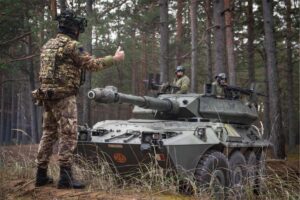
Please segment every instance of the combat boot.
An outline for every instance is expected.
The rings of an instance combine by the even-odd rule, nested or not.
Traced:
[[[71,167],[60,167],[60,178],[57,187],[59,189],[68,189],[66,188],[81,189],[85,187],[85,185],[84,184],[74,179],[72,173]]]
[[[37,187],[44,186],[44,185],[53,183],[53,178],[48,176],[47,173],[47,169],[42,168],[38,167],[37,169],[36,178],[35,186]]]

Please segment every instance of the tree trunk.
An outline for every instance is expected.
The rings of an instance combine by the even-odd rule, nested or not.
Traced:
[[[288,132],[289,140],[288,142],[290,151],[296,147],[296,140],[297,142],[296,135],[296,130],[295,126],[297,122],[296,120],[295,113],[294,115],[296,108],[295,110],[294,101],[293,102],[294,98],[293,90],[294,92],[293,86],[294,82],[293,81],[293,67],[292,46],[292,42],[291,44],[292,38],[292,30],[291,9],[291,1],[289,0],[285,0],[286,4],[286,17],[287,27],[286,38],[287,52],[286,50],[287,58],[287,87],[288,107]]]
[[[21,94],[21,98],[20,103],[21,101],[20,106],[21,104],[20,111],[20,130],[23,130],[18,132],[18,133],[20,136],[20,144],[24,144],[26,141],[28,137],[26,137],[23,133],[23,131],[27,131],[25,130],[26,128],[26,122],[25,118],[26,120],[25,113],[25,104],[24,102],[26,101],[24,91],[26,91],[26,87],[24,86],[22,91]]]
[[[253,2],[252,0],[248,0],[248,4],[247,11],[248,21],[247,25],[248,29],[247,35],[248,41],[247,47],[248,59],[248,75],[249,83],[254,83],[255,81],[255,75],[254,56],[254,25],[253,6]]]
[[[268,0],[263,0],[263,14],[264,20],[265,42],[265,49],[267,57],[268,79],[269,92],[270,108],[270,117],[271,133],[271,137],[274,147],[274,153],[277,158],[283,159],[286,157],[285,148],[285,138],[283,133],[282,124],[282,118],[281,114],[279,98],[278,73],[276,58],[276,53],[274,36],[273,31],[273,18],[271,8],[272,8],[271,4],[272,2]]]
[[[66,6],[66,0],[59,0],[59,3],[61,12],[65,11],[67,7]]]
[[[116,66],[117,71],[118,75],[118,79],[117,86],[118,89],[122,90],[123,85],[124,87],[123,82],[124,74],[122,68],[118,66]],[[117,118],[115,119],[122,119],[122,105],[120,104],[116,107],[117,109]],[[116,36],[118,40],[120,38],[120,34],[118,31]],[[117,18],[118,20],[117,19],[118,26],[120,26],[119,21],[120,21],[118,16]],[[117,12],[120,11],[118,8]],[[142,76],[144,77],[143,74]]]
[[[82,97],[83,99],[83,103],[82,122],[85,124],[91,125],[91,117],[90,119],[91,111],[91,102],[86,96],[86,95],[91,88],[91,72],[87,71],[86,72],[85,83],[83,89],[83,93]],[[88,26],[86,30],[87,38],[88,38],[85,45],[85,50],[91,54],[92,54],[92,25]],[[94,2],[91,0],[87,0],[86,3],[86,10],[89,20],[91,20],[93,12],[92,3]]]
[[[234,44],[233,25],[233,11],[232,0],[224,0],[225,13],[225,17],[226,37],[226,46],[227,54],[228,72],[229,84],[234,85],[236,85],[236,66],[234,52]]]
[[[50,8],[52,19],[53,20],[55,20],[57,16],[57,1],[55,0],[50,0]]]
[[[3,140],[3,144],[6,145],[8,144],[8,135],[10,131],[11,127],[10,126],[10,120],[9,122],[10,114],[12,113],[8,112],[6,113],[5,122],[5,128],[6,126]]]
[[[147,75],[148,67],[148,63],[147,42],[148,44],[147,39],[150,36],[146,34],[148,33],[142,32],[141,35],[141,48],[143,56],[142,55],[143,60],[142,58],[141,68],[141,72],[140,76],[142,77],[146,77]],[[139,81],[140,87],[141,88],[140,95],[146,95],[146,92],[143,81]]]
[[[264,109],[263,124],[264,128],[263,137],[265,139],[270,139],[270,110],[269,99],[269,95],[267,95],[264,99]],[[266,89],[265,90],[265,94],[267,94],[269,93],[268,80],[268,71],[267,64],[265,61],[264,63],[265,81],[264,79]],[[262,57],[262,60],[266,60],[265,52],[260,52]]]
[[[160,55],[159,59],[160,69],[161,77],[160,75],[161,81],[162,82],[167,82],[169,79],[168,57],[168,48],[169,38],[168,33],[169,35],[168,24],[168,0],[159,0],[160,12]]]
[[[8,144],[8,139],[11,128],[10,118],[12,113],[11,110],[12,105],[10,101],[10,97],[12,92],[12,84],[10,81],[7,86],[8,90],[7,88],[6,96],[7,102],[6,107],[5,124],[5,128],[3,140],[3,144]]]
[[[34,105],[32,105],[31,108],[31,132],[32,142],[34,143],[38,143],[39,139],[38,130],[38,126],[37,121],[38,123],[37,116],[37,107]],[[27,63],[29,71],[29,81],[30,91],[36,90],[35,89],[35,80],[34,69],[33,58],[32,58],[27,61]],[[27,55],[31,55],[32,53],[32,40],[31,33],[28,37]]]
[[[21,126],[21,106],[22,98],[21,100],[22,95],[22,91],[19,91],[17,98],[17,122],[16,129],[22,129],[20,128]],[[20,144],[21,140],[21,136],[17,130],[14,131],[14,132],[16,136],[16,144]]]
[[[197,26],[197,0],[191,0],[190,7],[191,28],[191,46],[192,50],[191,61],[191,90],[192,92],[196,92],[197,90],[197,79],[198,55],[198,45],[197,40],[198,36],[197,31],[198,33]]]
[[[213,3],[213,11],[214,31],[214,52],[215,58],[214,69],[214,73],[217,74],[225,72],[225,57],[224,53],[225,53],[224,33],[224,1],[222,0],[214,0]]]
[[[212,52],[211,35],[212,34],[211,31],[212,23],[211,19],[212,15],[211,2],[211,0],[206,0],[205,2],[206,18],[206,47],[207,45],[206,52],[206,60],[207,68],[206,66],[207,72],[207,82],[210,83],[213,81],[213,77],[212,60]]]
[[[4,84],[2,84],[1,87],[1,117],[0,121],[1,119],[0,124],[0,144],[4,143],[3,142],[3,138],[2,140],[4,133],[5,129],[4,120],[4,109],[5,97]],[[2,75],[2,83],[4,79],[3,80],[4,75]]]
[[[12,105],[11,110],[11,114],[12,112],[10,120],[11,122],[11,129],[15,129],[16,127],[16,119],[15,115],[16,109],[16,92],[15,85],[16,84],[12,83],[12,87],[11,102]],[[11,144],[12,143],[11,139],[12,141],[12,135],[13,131],[11,130],[10,129],[8,140],[8,144]]]
[[[31,110],[34,105],[32,104],[31,97],[29,91],[31,91],[29,86],[26,85],[25,91],[23,95],[23,114],[24,120],[23,131],[27,134],[23,134],[23,139],[25,144],[32,143],[33,143],[32,128],[31,124],[32,118],[31,114],[29,114]],[[35,130],[36,132],[38,131],[36,130]]]
[[[176,29],[176,39],[175,37],[176,44],[175,49],[176,47],[176,52],[175,67],[181,65],[182,63],[182,57],[181,59],[182,53],[181,55],[182,49],[182,45],[183,29],[183,25],[182,20],[183,22],[183,15],[182,17],[184,3],[183,0],[177,0],[177,4],[176,21],[177,24]]]
[[[131,61],[131,88],[132,94],[137,94],[137,84],[136,86],[137,80],[137,75],[138,77],[137,68],[137,63],[136,59],[132,56],[130,57]],[[132,55],[136,55],[136,31],[134,28],[131,33],[131,40],[132,38],[131,49]]]

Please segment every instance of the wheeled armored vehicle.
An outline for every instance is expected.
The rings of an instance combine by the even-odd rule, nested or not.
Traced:
[[[257,107],[255,103],[237,97],[235,89],[235,98],[217,97],[211,84],[207,84],[204,94],[161,94],[156,97],[131,95],[118,92],[116,88],[112,86],[92,89],[88,94],[88,98],[100,103],[108,104],[119,103],[135,104],[133,111],[133,118],[128,120],[107,120],[96,123],[93,127],[79,130],[77,152],[87,158],[94,159],[99,156],[105,159],[116,173],[124,174],[134,172],[136,168],[154,158],[160,167],[166,169],[171,169],[184,176],[191,176],[201,186],[216,185],[227,187],[234,187],[242,185],[247,178],[255,191],[259,190],[259,176],[264,172],[264,153],[270,143],[262,139],[258,128],[252,124],[258,119]],[[249,92],[250,96],[256,94]]]

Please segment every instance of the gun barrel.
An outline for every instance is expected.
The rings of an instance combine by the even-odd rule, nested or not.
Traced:
[[[105,88],[97,88],[93,89],[88,92],[88,98],[100,103],[126,103],[136,105],[140,107],[145,108],[152,109],[164,112],[177,113],[179,109],[179,106],[177,102],[169,100],[170,99],[162,99],[146,96],[138,96],[121,93],[117,92],[116,88],[112,87],[107,87]]]
[[[250,89],[246,89],[234,86],[226,86],[225,89],[229,91],[234,91],[242,93],[240,94],[250,95],[255,94],[261,96],[267,96],[263,94],[255,91],[255,90]]]

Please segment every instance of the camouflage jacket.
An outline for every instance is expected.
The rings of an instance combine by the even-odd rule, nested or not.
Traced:
[[[216,97],[220,98],[224,98],[225,97],[224,88],[221,86],[220,85],[217,81],[214,81],[212,84],[212,85],[214,88]]]
[[[50,95],[53,96],[51,99],[63,98],[71,95],[76,94],[81,84],[81,78],[82,74],[85,70],[94,71],[100,70],[108,67],[114,64],[113,56],[107,56],[103,58],[95,58],[84,52],[82,47],[78,41],[74,40],[68,36],[63,34],[57,34],[56,38],[51,39],[42,47],[40,61],[41,59],[41,66],[39,74],[39,78],[41,85],[40,91],[47,92],[51,91]]]
[[[188,92],[190,85],[190,79],[185,75],[180,78],[177,78],[177,77],[174,79],[173,84],[178,87],[179,87],[179,91],[176,92],[176,94],[184,94]]]

